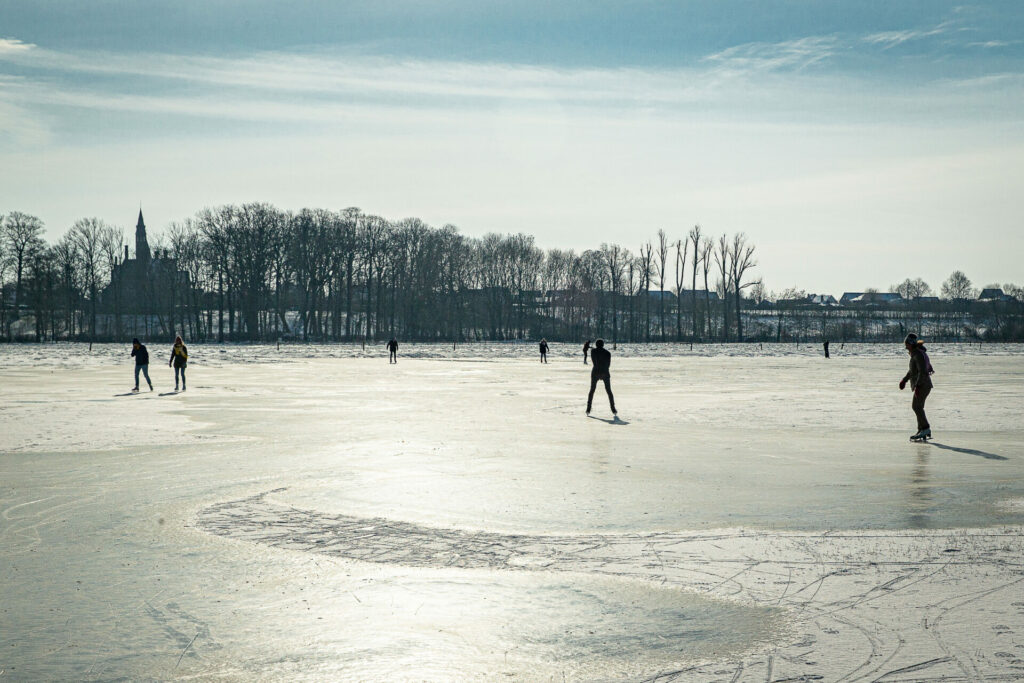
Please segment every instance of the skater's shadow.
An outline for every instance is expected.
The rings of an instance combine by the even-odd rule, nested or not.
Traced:
[[[167,396],[171,396],[176,395],[181,392],[174,391],[171,391],[167,392],[159,393],[158,396],[162,397]]]
[[[992,460],[1000,460],[1004,461],[1009,459],[1007,457],[978,450],[952,446],[947,445],[932,441],[927,442],[933,446],[940,449],[952,451],[965,454],[977,456]]]
[[[612,419],[602,418],[591,415],[587,416],[592,419],[598,420],[609,424],[616,425],[626,425],[631,424],[627,421],[625,421],[616,416]]]
[[[128,393],[115,394],[114,397],[134,396],[139,395],[140,395],[140,392],[126,392]]]

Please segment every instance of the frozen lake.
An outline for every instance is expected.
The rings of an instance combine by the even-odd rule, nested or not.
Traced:
[[[399,365],[389,366],[380,346],[192,346],[188,393],[175,393],[163,349],[150,346],[155,391],[131,396],[131,362],[123,345],[0,346],[0,675],[5,680],[211,679],[484,680],[1011,680],[1024,677],[1024,353],[1020,346],[937,345],[931,348],[936,387],[927,404],[935,442],[913,445],[909,391],[896,390],[908,363],[898,346],[836,344],[827,362],[817,346],[641,346],[613,352],[612,379],[621,420],[613,422],[600,386],[591,419],[584,415],[589,372],[574,347],[554,345],[551,364],[538,364],[533,345],[402,345]]]

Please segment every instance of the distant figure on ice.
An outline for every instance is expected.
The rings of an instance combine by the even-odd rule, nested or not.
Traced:
[[[142,372],[148,384],[151,392],[154,389],[148,373],[149,356],[147,348],[137,338],[133,338],[131,356],[135,358],[134,380],[135,380],[133,392],[139,392],[139,373]]]
[[[826,340],[823,343],[824,351],[824,355],[826,359],[830,359],[829,348],[829,342],[830,341]]]
[[[588,353],[591,347],[591,339],[587,339],[583,346],[583,350],[584,364],[587,364],[588,360]]]
[[[539,346],[540,354],[542,363],[547,363],[547,355],[549,348],[546,339],[541,339]]]
[[[175,392],[179,387],[179,374],[180,376],[180,384],[182,392],[186,390],[185,371],[187,366],[188,354],[187,348],[184,343],[181,336],[177,336],[173,345],[169,362],[169,367],[173,366],[175,375]]]
[[[899,384],[900,391],[904,389],[909,379],[914,395],[912,407],[917,419],[918,432],[911,437],[911,441],[922,441],[931,438],[930,426],[925,414],[924,407],[925,402],[933,386],[930,376],[934,371],[931,366],[923,341],[918,339],[916,334],[910,333],[905,339],[905,346],[910,356],[910,364],[908,373],[903,377]]]
[[[393,337],[387,342],[387,347],[389,351],[389,364],[393,363],[397,363],[397,355],[398,343],[395,337]]]
[[[604,348],[604,339],[596,339],[595,347],[591,353],[591,358],[593,362],[593,367],[591,373],[591,383],[588,397],[586,413],[590,414],[592,407],[592,402],[598,380],[602,380],[609,398],[610,407],[613,415],[617,415],[613,394],[610,385],[610,369],[611,356],[610,352]]]

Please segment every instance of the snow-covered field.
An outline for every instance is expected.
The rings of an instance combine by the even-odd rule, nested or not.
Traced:
[[[131,396],[131,362],[123,345],[0,345],[0,680],[218,679],[237,680],[500,680],[887,681],[1024,680],[1024,349],[1010,345],[934,345],[935,389],[927,405],[936,441],[923,446],[906,441],[914,426],[909,393],[895,387],[907,364],[898,346],[834,344],[827,362],[816,345],[623,346],[614,353],[611,378],[622,420],[613,422],[600,387],[593,417],[583,416],[589,377],[575,346],[554,345],[551,364],[537,363],[533,344],[402,345],[399,365],[389,366],[381,347],[314,345],[192,345],[188,393],[175,393],[163,347],[150,346],[155,391]]]

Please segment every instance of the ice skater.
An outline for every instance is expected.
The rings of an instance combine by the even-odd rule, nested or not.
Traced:
[[[904,340],[905,347],[910,355],[909,371],[902,379],[899,384],[900,391],[904,389],[909,379],[914,396],[912,403],[912,408],[916,416],[918,432],[909,438],[913,441],[923,441],[931,438],[930,425],[925,415],[924,404],[933,386],[930,376],[933,372],[923,341],[918,339],[916,334],[910,333]]]
[[[546,339],[541,339],[539,346],[540,354],[542,363],[547,363],[547,355],[549,348]]]
[[[179,374],[180,380],[181,391],[187,391],[185,374],[188,358],[188,352],[181,336],[177,336],[173,345],[169,362],[169,367],[173,366],[175,377],[175,391],[179,390]]]
[[[389,364],[393,363],[397,364],[397,357],[398,343],[396,338],[392,337],[387,343],[387,347],[389,351]]]
[[[587,339],[583,346],[583,353],[584,365],[588,364],[588,353],[591,347],[591,339]]]
[[[610,369],[611,356],[610,352],[604,348],[604,339],[597,339],[590,355],[592,362],[591,381],[587,404],[586,413],[590,414],[592,407],[592,403],[598,380],[603,381],[609,400],[612,413],[617,416],[614,398],[610,385]]]
[[[830,344],[829,340],[824,340],[823,344],[824,352],[824,357],[827,359],[831,358],[830,357],[829,348],[829,344]]]
[[[149,355],[146,346],[141,343],[138,338],[133,338],[131,356],[135,358],[134,380],[134,385],[133,392],[139,392],[139,373],[142,372],[149,386],[150,391],[153,391],[153,386],[148,373]]]

